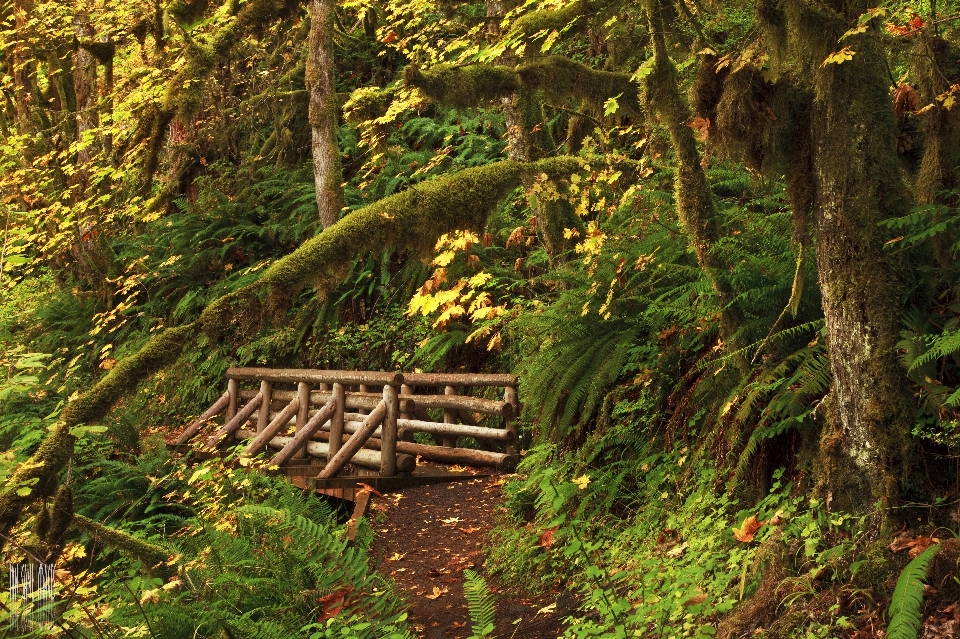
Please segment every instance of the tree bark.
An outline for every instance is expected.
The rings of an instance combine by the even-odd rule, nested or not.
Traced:
[[[341,159],[337,138],[337,105],[334,79],[333,36],[335,0],[310,0],[310,29],[305,77],[307,89],[310,93],[308,116],[312,133],[312,150],[316,195],[320,222],[325,229],[338,221],[343,204]]]
[[[813,219],[817,240],[817,260],[833,382],[826,404],[828,422],[821,441],[822,487],[834,496],[836,507],[865,512],[876,501],[889,502],[897,496],[897,486],[909,447],[908,386],[896,357],[898,318],[902,306],[895,263],[883,250],[884,238],[876,224],[883,219],[906,214],[909,209],[904,187],[899,178],[894,117],[884,56],[873,36],[858,40],[854,59],[842,65],[829,65],[816,72],[817,94],[813,104],[811,122],[816,199]],[[845,9],[852,20],[868,7],[862,2],[862,7]]]

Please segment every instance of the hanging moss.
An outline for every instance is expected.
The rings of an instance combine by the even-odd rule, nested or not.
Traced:
[[[76,514],[73,518],[73,525],[89,536],[97,543],[107,547],[117,549],[133,559],[141,562],[145,570],[152,575],[167,578],[176,572],[176,568],[166,565],[173,553],[164,547],[144,541],[128,533],[105,526],[82,515]]]
[[[404,80],[407,86],[416,87],[430,99],[444,105],[457,109],[474,108],[488,101],[511,95],[520,89],[520,81],[513,69],[506,66],[479,64],[455,67],[455,66],[442,64],[423,71],[413,64],[404,69]]]
[[[563,56],[547,56],[526,61],[515,69],[505,66],[479,64],[459,67],[438,64],[425,72],[412,65],[405,70],[404,77],[408,86],[416,87],[432,100],[454,108],[474,108],[488,101],[506,97],[525,89],[529,91],[541,91],[549,100],[560,103],[572,98],[589,104],[595,108],[602,107],[607,99],[617,97],[621,110],[635,115],[640,112],[638,91],[629,74],[596,70]],[[364,98],[369,94],[361,94]]]
[[[689,236],[699,264],[717,296],[721,314],[721,331],[729,351],[737,351],[741,346],[736,336],[743,321],[730,284],[724,276],[724,267],[712,250],[719,237],[718,219],[709,185],[702,167],[694,131],[687,125],[690,119],[690,112],[679,91],[679,80],[676,68],[667,54],[659,0],[646,0],[645,9],[654,45],[654,62],[649,74],[644,79],[643,91],[644,105],[649,112],[659,115],[669,132],[677,166],[675,189],[677,212],[684,230]],[[745,359],[739,358],[740,367],[745,369]]]
[[[637,86],[631,79],[631,74],[595,70],[585,65],[563,56],[547,56],[526,61],[517,68],[516,72],[524,86],[529,89],[542,90],[548,98],[559,103],[572,98],[589,104],[596,108],[602,107],[607,99],[619,96],[618,101],[620,107],[623,111],[633,114],[640,114],[640,108]]]
[[[168,14],[182,24],[189,24],[194,22],[201,18],[207,11],[209,7],[209,0],[174,0],[167,5],[167,10]]]
[[[760,69],[750,60],[742,60],[727,76],[723,83],[723,90],[717,108],[714,132],[711,139],[715,148],[723,155],[744,162],[751,170],[759,171],[762,167],[764,151],[763,142],[767,126],[775,120],[767,100],[772,86],[764,80]]]
[[[697,116],[707,119],[712,123],[716,123],[716,110],[721,98],[724,81],[729,73],[730,65],[725,65],[721,69],[717,69],[718,56],[711,53],[699,55],[699,63],[689,93],[689,99],[694,112]]]

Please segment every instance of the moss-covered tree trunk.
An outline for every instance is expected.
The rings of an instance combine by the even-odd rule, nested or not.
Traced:
[[[844,64],[810,64],[815,91],[810,121],[816,201],[813,211],[819,278],[834,383],[825,403],[827,422],[821,441],[820,483],[826,493],[832,493],[836,507],[867,511],[876,500],[886,502],[897,496],[897,484],[908,449],[909,415],[908,388],[895,354],[899,331],[897,318],[902,309],[896,266],[883,249],[884,239],[877,222],[907,213],[908,203],[898,167],[894,113],[885,58],[876,36],[867,32],[850,45],[857,53]],[[796,45],[818,57],[833,48],[838,38],[869,6],[863,1],[826,6],[816,3],[798,3],[788,11],[791,32],[798,35]]]
[[[310,0],[310,28],[305,78],[310,95],[309,104],[309,118],[312,134],[312,149],[316,194],[320,221],[325,229],[337,221],[343,205],[342,178],[340,152],[337,140],[337,104],[334,80],[333,39],[335,0]]]

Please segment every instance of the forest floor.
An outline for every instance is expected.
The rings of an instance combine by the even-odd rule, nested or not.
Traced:
[[[501,507],[503,475],[494,471],[464,468],[464,474],[489,473],[489,476],[451,483],[422,487],[375,498],[368,517],[377,535],[371,553],[381,573],[391,575],[409,604],[409,621],[417,636],[423,639],[448,639],[469,637],[471,633],[469,615],[463,589],[463,569],[473,569],[484,575],[497,600],[496,638],[555,639],[561,632],[561,623],[556,604],[565,594],[561,592],[542,592],[531,598],[521,596],[508,584],[501,584],[483,573],[484,546],[488,543],[488,533],[495,525],[497,509]]]

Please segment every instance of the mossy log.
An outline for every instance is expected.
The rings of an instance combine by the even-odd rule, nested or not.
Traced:
[[[164,547],[145,541],[125,532],[105,526],[82,515],[75,513],[72,524],[77,528],[88,535],[101,545],[119,550],[133,559],[141,561],[145,569],[152,575],[167,578],[176,572],[176,568],[171,567],[168,563],[173,553]]]

